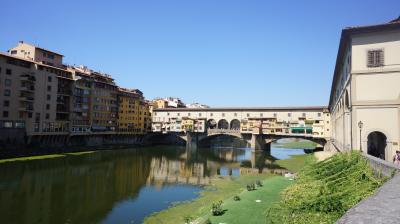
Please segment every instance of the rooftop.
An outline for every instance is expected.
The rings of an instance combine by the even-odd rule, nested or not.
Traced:
[[[307,107],[230,107],[200,108],[158,108],[153,110],[156,111],[160,111],[158,112],[167,111],[322,111],[327,109],[327,107],[325,106],[309,106]]]

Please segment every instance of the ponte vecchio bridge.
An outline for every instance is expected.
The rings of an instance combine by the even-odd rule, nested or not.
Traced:
[[[152,119],[152,128],[153,132],[167,134],[175,134],[186,141],[188,146],[214,136],[226,135],[238,137],[248,142],[254,150],[270,150],[270,143],[281,138],[304,138],[316,142],[319,147],[324,147],[330,136],[330,116],[326,107],[267,107],[263,108],[172,108],[154,109]]]

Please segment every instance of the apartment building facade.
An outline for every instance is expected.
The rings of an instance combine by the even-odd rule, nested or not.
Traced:
[[[360,150],[376,157],[390,161],[397,150],[399,150],[400,126],[400,17],[388,23],[369,26],[352,27],[343,29],[341,36],[330,97],[329,108],[332,115],[332,140],[339,150]]]
[[[91,70],[85,67],[68,66],[63,64],[63,55],[19,41],[17,46],[11,49],[6,53],[0,53],[0,130],[1,134],[0,143],[5,142],[9,143],[17,138],[19,142],[28,142],[31,136],[53,136],[62,135],[66,136],[100,134],[117,134],[118,124],[118,87],[111,76]],[[149,110],[148,105],[144,103],[143,94],[137,89],[136,94],[142,95],[136,103],[137,110],[133,116],[137,116],[137,130],[133,134],[142,134],[146,133]]]

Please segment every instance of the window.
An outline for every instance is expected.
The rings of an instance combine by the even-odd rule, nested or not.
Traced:
[[[203,116],[201,115],[203,114],[199,113],[199,117]]]
[[[50,104],[46,104],[46,110],[50,110]]]
[[[251,114],[247,113],[247,117],[250,117],[250,115]]]
[[[210,113],[211,118],[213,115],[213,113]]]
[[[3,111],[3,117],[6,118],[9,116],[9,112],[7,111]]]
[[[263,117],[263,113],[260,113],[260,117]]]
[[[5,86],[9,86],[7,87],[11,86],[11,80],[9,79],[5,79]]]
[[[234,113],[234,116],[237,117],[237,113]]]
[[[318,113],[318,117],[321,117],[321,113]]]
[[[47,100],[51,100],[51,95],[48,94],[47,96]]]
[[[222,117],[225,117],[225,113],[222,113]]]
[[[272,115],[276,118],[277,117],[277,113],[275,113]]]
[[[378,50],[369,50],[367,54],[367,67],[379,67],[384,65],[384,53],[382,49]]]
[[[12,55],[17,54],[17,50],[13,50],[10,52]]]
[[[5,107],[9,107],[10,103],[8,100],[5,100],[3,103],[4,108]]]
[[[6,69],[6,73],[7,75],[11,75],[12,74],[12,70],[10,69]]]
[[[47,86],[47,91],[51,91],[51,86]]]
[[[6,128],[12,128],[13,127],[12,122],[8,121],[6,121],[3,123],[3,127]]]
[[[191,113],[188,113],[188,116],[191,116]]]
[[[9,89],[5,89],[4,92],[4,96],[10,96],[11,95],[11,91]]]
[[[306,117],[306,113],[302,113],[302,117]]]
[[[180,113],[177,113],[177,116],[180,116]]]
[[[52,77],[50,76],[48,76],[48,82],[52,82]]]
[[[51,116],[47,113],[46,112],[45,119],[49,119],[50,117]]]
[[[291,113],[288,113],[288,117],[291,117]]]

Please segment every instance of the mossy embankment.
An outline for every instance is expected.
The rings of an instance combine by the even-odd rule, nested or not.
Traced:
[[[349,209],[363,199],[374,193],[376,189],[384,183],[385,179],[379,178],[375,176],[367,160],[357,152],[337,154],[326,160],[321,162],[314,161],[306,165],[298,175],[296,182],[283,191],[281,201],[273,205],[267,212],[266,219],[268,223],[311,224],[316,223],[333,223],[345,213]]]
[[[307,140],[298,140],[296,141],[291,141],[280,143],[275,145],[275,147],[280,148],[300,149],[314,149],[317,147],[317,143]]]
[[[0,164],[3,163],[10,162],[27,161],[34,160],[49,159],[61,157],[70,156],[75,156],[87,154],[96,152],[94,151],[85,151],[81,152],[74,152],[58,154],[41,155],[35,156],[31,156],[14,158],[2,159],[0,159]]]

